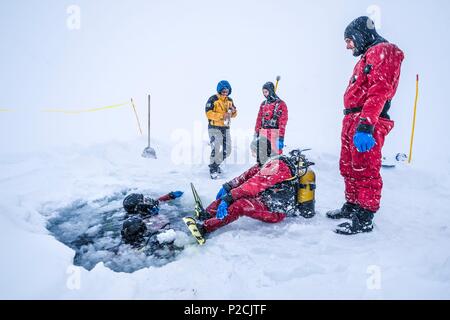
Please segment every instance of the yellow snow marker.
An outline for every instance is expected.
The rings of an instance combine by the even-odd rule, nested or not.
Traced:
[[[131,104],[133,108],[136,118],[139,130],[141,135],[143,135],[143,134],[140,123],[138,115],[134,104],[133,99],[131,99]]]
[[[282,77],[278,76],[276,77],[275,92],[277,92],[279,82],[281,78]]]
[[[416,93],[414,106],[413,119],[412,130],[410,142],[410,150],[408,159],[408,163],[410,164],[412,160],[412,153],[414,138],[415,130],[416,116],[417,106],[419,94],[419,76],[417,73],[416,80]]]

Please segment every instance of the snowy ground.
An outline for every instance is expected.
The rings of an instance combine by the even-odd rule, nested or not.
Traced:
[[[209,179],[204,165],[171,165],[171,150],[156,141],[159,160],[150,160],[139,157],[146,141],[137,140],[128,142],[115,142],[89,147],[80,147],[30,154],[13,154],[0,158],[0,186],[3,194],[0,209],[0,249],[2,260],[0,276],[0,298],[81,299],[125,298],[174,299],[345,299],[381,299],[450,298],[450,230],[448,212],[450,205],[450,174],[447,169],[439,172],[403,165],[383,172],[385,184],[382,207],[376,218],[375,233],[345,238],[332,232],[336,222],[325,218],[325,211],[340,206],[343,200],[343,183],[338,172],[338,156],[311,151],[308,157],[316,162],[317,184],[317,216],[311,220],[291,218],[277,225],[270,225],[244,218],[216,232],[202,248],[192,243],[175,260],[161,267],[148,267],[132,273],[117,273],[100,263],[90,271],[73,266],[74,251],[56,240],[46,228],[48,220],[52,218],[57,210],[68,206],[81,199],[87,201],[109,196],[131,188],[150,190],[156,194],[179,189],[186,192],[180,204],[188,209],[193,203],[188,182],[194,182],[205,204],[212,200],[222,183],[243,171],[248,165],[233,165],[226,168],[224,180],[213,181]]]

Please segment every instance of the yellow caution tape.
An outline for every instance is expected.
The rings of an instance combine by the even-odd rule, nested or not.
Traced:
[[[82,110],[73,110],[53,109],[47,109],[41,111],[43,112],[59,113],[70,114],[77,114],[89,112],[93,112],[110,109],[117,108],[131,104],[129,103],[131,102],[128,102],[124,103],[108,106],[90,109]]]

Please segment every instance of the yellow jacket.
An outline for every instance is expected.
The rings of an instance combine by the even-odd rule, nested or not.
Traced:
[[[209,122],[209,126],[218,127],[229,127],[229,125],[225,125],[224,121],[225,117],[229,110],[232,106],[235,108],[233,101],[230,97],[225,97],[218,94],[210,97],[206,105],[205,111]],[[231,118],[236,118],[237,114],[236,108],[235,111],[231,113]]]

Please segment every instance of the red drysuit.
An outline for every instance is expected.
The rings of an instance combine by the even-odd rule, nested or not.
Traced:
[[[207,232],[211,232],[238,219],[241,216],[247,216],[268,223],[276,223],[282,221],[287,215],[283,212],[271,212],[262,195],[266,191],[279,187],[280,184],[293,177],[293,173],[285,161],[278,158],[270,159],[261,169],[257,164],[238,177],[228,183],[232,189],[230,191],[233,201],[228,208],[228,215],[222,220],[216,218],[216,212],[221,200],[214,201],[206,210],[212,217],[204,222],[204,226]]]
[[[259,136],[265,136],[271,143],[272,150],[277,150],[278,154],[282,154],[282,150],[278,150],[278,138],[284,139],[286,126],[288,119],[288,110],[286,105],[284,101],[280,100],[275,101],[270,103],[265,101],[261,104],[257,118],[255,128],[255,133]],[[275,110],[278,118],[274,126],[269,125],[270,120],[273,119]]]
[[[348,114],[344,117],[341,138],[341,147],[340,170],[345,180],[345,195],[348,202],[359,205],[364,209],[375,212],[379,209],[383,182],[380,174],[382,155],[381,151],[386,137],[394,126],[394,122],[388,118],[386,106],[390,106],[390,102],[395,95],[399,81],[401,65],[404,58],[403,52],[396,46],[387,42],[383,42],[368,49],[354,68],[354,72],[344,96],[344,105]],[[373,134],[376,144],[369,152],[359,153],[353,143],[353,137],[359,125],[373,130]]]

